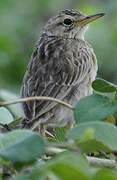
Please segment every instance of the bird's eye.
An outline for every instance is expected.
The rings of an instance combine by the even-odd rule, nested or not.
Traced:
[[[69,26],[70,26],[74,23],[73,22],[71,19],[67,18],[65,19],[64,20],[64,25]]]

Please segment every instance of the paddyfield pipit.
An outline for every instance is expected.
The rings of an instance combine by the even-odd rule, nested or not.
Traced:
[[[95,79],[98,67],[96,57],[94,53],[93,49],[89,43],[84,39],[84,34],[88,28],[88,24],[93,21],[103,16],[105,13],[101,13],[89,16],[85,15],[80,12],[72,10],[65,10],[60,12],[57,16],[53,17],[49,20],[45,26],[38,42],[37,43],[28,66],[24,77],[21,91],[22,97],[39,96],[47,96],[56,98],[64,101],[74,106],[80,99],[92,93],[91,83]],[[69,109],[58,104],[54,102],[46,101],[35,101],[25,102],[23,104],[23,109],[25,117],[22,123],[22,127],[26,128],[37,127],[41,129],[44,125],[51,127],[58,127],[63,126],[74,123],[73,112]]]

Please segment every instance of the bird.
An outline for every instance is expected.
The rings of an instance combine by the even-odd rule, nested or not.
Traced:
[[[97,73],[98,68],[96,56],[94,52],[93,47],[86,41],[84,36],[89,26],[89,23],[105,15],[104,13],[100,13],[92,15],[86,15],[76,10],[71,10],[67,9],[59,12],[56,16],[52,17],[48,20],[41,33],[40,37],[35,46],[29,63],[25,74],[23,80],[21,90],[21,97],[24,98],[34,96],[44,96],[56,98],[75,106],[80,99],[84,97],[92,94],[92,90],[91,83],[95,80]],[[71,127],[75,124],[74,120],[73,111],[55,102],[42,100],[40,101],[35,100],[31,101],[27,101],[22,104],[24,114],[24,118],[21,124],[22,128],[29,128],[38,130],[40,134],[47,128],[62,127],[68,126]]]

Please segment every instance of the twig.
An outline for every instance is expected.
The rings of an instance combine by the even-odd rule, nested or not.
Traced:
[[[7,131],[11,131],[10,127],[6,124],[4,124],[0,123],[0,126],[6,130]]]
[[[53,155],[61,153],[67,150],[65,149],[57,148],[53,147],[49,147],[47,148],[46,149],[46,153],[49,155]]]
[[[16,100],[1,102],[0,103],[1,108],[3,105],[3,107],[6,106],[19,103],[31,101],[37,100],[36,101],[44,100],[42,101],[52,101],[60,104],[72,110],[74,109],[74,107],[68,103],[67,103],[63,101],[52,97],[40,96],[36,96],[32,97],[22,98]]]

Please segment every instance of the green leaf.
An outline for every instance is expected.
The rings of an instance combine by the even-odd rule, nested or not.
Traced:
[[[117,170],[102,168],[104,169],[99,170],[95,175],[93,179],[94,180],[117,180]]]
[[[12,178],[12,180],[31,180],[28,175],[17,175],[16,177]],[[35,179],[34,178],[34,180],[35,180]]]
[[[90,179],[90,175],[89,166],[87,160],[84,158],[85,157],[79,154],[75,155],[71,153],[67,152],[62,154],[61,154],[57,157],[51,162],[48,165],[48,169],[52,171],[53,173],[59,177],[59,179],[69,180],[74,179],[79,179],[86,180]]]
[[[17,129],[21,124],[22,118],[18,118],[14,120],[8,124],[8,127],[13,130],[13,129]]]
[[[26,163],[30,162],[34,160],[40,155],[44,153],[44,143],[42,139],[38,134],[28,130],[17,130],[4,134],[0,134],[0,157],[4,158],[5,159],[13,161],[15,163]]]
[[[8,124],[12,122],[14,120],[12,115],[11,114],[6,108],[2,107],[1,109],[0,107],[0,123],[3,124]]]
[[[59,141],[64,141],[65,137],[65,136],[67,129],[66,127],[61,127],[59,128],[54,128],[54,134],[56,141],[61,142]]]
[[[116,86],[113,84],[103,79],[99,78],[95,80],[92,84],[93,89],[96,91],[104,93],[111,93],[117,91],[117,86]]]
[[[45,179],[52,180],[59,180],[57,176],[53,173],[49,171],[47,171],[45,170],[41,175],[40,170],[39,168],[35,168],[37,169],[32,169],[34,170],[30,173],[23,175],[16,176],[16,177],[12,179],[14,180],[47,180]]]
[[[69,131],[67,138],[70,139],[75,140],[76,143],[77,141],[78,146],[81,147],[82,150],[86,152],[90,152],[102,150],[109,151],[117,151],[117,127],[116,127],[109,123],[99,122],[87,122],[89,123],[84,123],[80,124],[76,127]]]
[[[8,101],[13,100],[19,98],[18,96],[8,91],[4,90],[0,90],[0,101]],[[21,117],[23,113],[22,112],[21,108],[21,104],[14,104],[16,105],[11,105],[6,107],[9,111],[10,112],[11,112],[13,116],[14,114],[14,117]]]
[[[90,176],[90,171],[88,162],[83,155],[70,153],[71,152],[63,152],[65,153],[61,153],[51,160],[40,166],[33,167],[32,172],[29,172],[27,176],[25,175],[24,177],[23,175],[17,178],[12,179],[15,180],[19,180],[24,178],[25,179],[35,179],[38,177],[39,179],[43,178],[41,179],[45,180],[43,179],[62,180],[81,179],[84,180],[90,180],[91,174]]]
[[[105,120],[105,122],[112,123],[110,124],[116,125],[116,118],[112,115],[108,116]]]
[[[88,96],[80,100],[77,104],[75,108],[74,114],[76,122],[77,123],[83,123],[89,121],[101,121],[105,119],[103,118],[109,117],[107,116],[114,114],[117,109],[117,102],[106,97],[99,95],[94,94],[90,96]]]

